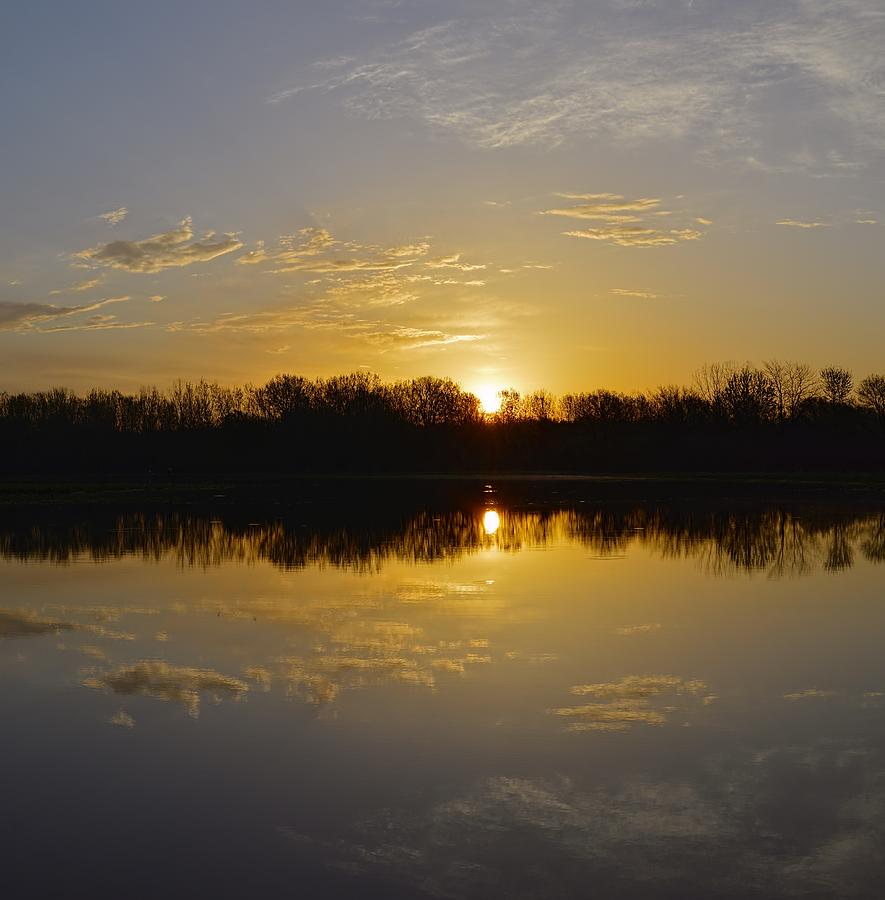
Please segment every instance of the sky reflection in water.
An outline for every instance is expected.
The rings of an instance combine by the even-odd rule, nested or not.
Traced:
[[[883,612],[885,517],[879,512],[769,506],[739,511],[586,505],[554,510],[490,508],[411,513],[360,521],[334,516],[310,524],[280,518],[244,523],[189,513],[75,516],[0,528],[0,707],[12,741],[4,742],[5,843],[21,896],[52,895],[76,877],[96,896],[327,896],[544,897],[599,896],[681,897],[878,896],[885,811]]]

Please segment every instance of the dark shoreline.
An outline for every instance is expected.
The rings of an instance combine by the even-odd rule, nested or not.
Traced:
[[[241,475],[144,479],[95,477],[70,480],[40,479],[0,481],[0,508],[108,505],[106,504],[230,506],[311,502],[347,502],[362,496],[394,502],[409,500],[416,503],[446,497],[454,501],[459,494],[478,499],[490,486],[502,502],[558,505],[564,502],[631,500],[666,502],[697,500],[728,502],[799,500],[885,503],[885,474],[878,472],[804,472],[786,476],[782,473],[744,472],[726,474],[710,472],[608,474],[534,473],[357,474],[277,476]]]

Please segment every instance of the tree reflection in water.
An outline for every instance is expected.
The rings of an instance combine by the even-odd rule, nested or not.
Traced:
[[[805,574],[822,568],[833,572],[850,568],[858,558],[874,563],[885,562],[885,512],[844,513],[799,506],[770,506],[729,511],[699,506],[638,505],[627,507],[582,505],[555,509],[499,508],[465,508],[441,510],[388,510],[382,513],[326,512],[240,521],[239,517],[183,512],[131,512],[50,523],[0,524],[0,555],[7,559],[50,561],[63,564],[84,556],[98,562],[128,556],[157,560],[173,556],[184,567],[210,567],[229,562],[268,562],[283,569],[330,566],[375,572],[388,560],[422,563],[453,559],[491,547],[505,552],[575,541],[597,557],[623,556],[631,547],[641,547],[667,558],[695,558],[710,575],[760,571],[774,577]]]

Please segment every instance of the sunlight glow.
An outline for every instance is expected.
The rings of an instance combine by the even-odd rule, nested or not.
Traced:
[[[484,385],[475,389],[474,393],[479,398],[482,412],[487,415],[492,415],[499,411],[501,404],[501,399],[499,395],[500,388],[492,385]]]
[[[483,526],[484,530],[487,535],[493,535],[498,531],[500,524],[500,518],[498,512],[495,510],[488,510],[484,513],[483,520]]]

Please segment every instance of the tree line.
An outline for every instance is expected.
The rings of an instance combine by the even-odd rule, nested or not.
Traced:
[[[673,470],[682,469],[885,468],[885,375],[871,374],[856,382],[851,371],[833,365],[817,371],[806,364],[773,360],[760,365],[723,363],[702,366],[690,386],[668,385],[638,394],[601,389],[557,396],[542,390],[522,394],[514,389],[501,390],[499,411],[486,415],[477,397],[449,378],[423,377],[389,383],[366,371],[316,380],[289,374],[278,375],[265,384],[228,387],[205,381],[176,383],[167,390],[145,388],[133,393],[95,388],[81,395],[63,388],[27,393],[0,393],[0,432],[4,476],[80,473],[194,474],[232,472],[525,471]]]

